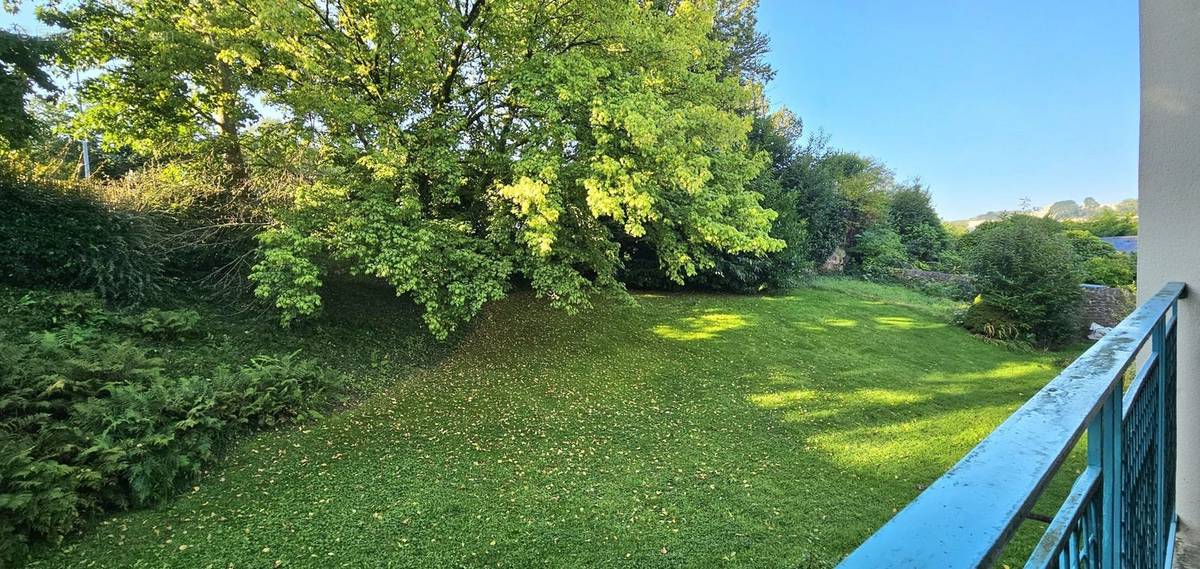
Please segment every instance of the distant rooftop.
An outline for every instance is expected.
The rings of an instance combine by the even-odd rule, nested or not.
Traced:
[[[1136,253],[1138,246],[1138,236],[1134,235],[1132,236],[1103,237],[1102,240],[1114,246],[1118,252],[1125,253]]]

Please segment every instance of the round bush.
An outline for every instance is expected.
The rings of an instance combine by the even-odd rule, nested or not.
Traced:
[[[1057,345],[1070,340],[1077,333],[1082,276],[1071,241],[1053,226],[1030,216],[1018,215],[980,229],[974,239],[975,243],[968,255],[968,265],[980,292],[981,309],[1004,315],[1006,323],[1015,323],[1028,332],[1033,342],[1040,345]]]

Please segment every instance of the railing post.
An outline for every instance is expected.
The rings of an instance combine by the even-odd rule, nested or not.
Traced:
[[[1167,527],[1161,527],[1166,516],[1165,489],[1167,479],[1165,446],[1167,442],[1166,431],[1166,411],[1167,385],[1166,378],[1167,368],[1172,362],[1167,362],[1166,344],[1166,314],[1159,319],[1153,329],[1152,336],[1152,348],[1157,360],[1154,381],[1156,387],[1155,440],[1155,513],[1154,520],[1156,541],[1155,558],[1161,564],[1166,551]]]
[[[1088,465],[1100,467],[1102,508],[1100,535],[1100,568],[1105,569],[1121,569],[1121,506],[1122,470],[1120,458],[1121,452],[1122,412],[1122,394],[1118,383],[1104,399],[1104,403],[1089,427],[1088,442]]]

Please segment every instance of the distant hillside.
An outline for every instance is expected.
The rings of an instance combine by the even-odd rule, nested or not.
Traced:
[[[1063,220],[1086,221],[1105,211],[1112,211],[1119,214],[1130,213],[1136,214],[1138,203],[1136,199],[1127,199],[1111,204],[1102,204],[1093,198],[1089,197],[1084,199],[1082,204],[1073,200],[1065,200],[1056,202],[1037,209],[991,211],[967,219],[953,221],[949,223],[969,229],[973,229],[983,222],[996,220],[1013,213],[1026,213],[1038,216],[1048,216],[1054,219]]]

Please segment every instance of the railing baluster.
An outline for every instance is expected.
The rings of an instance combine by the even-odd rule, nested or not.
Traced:
[[[1121,549],[1121,512],[1122,466],[1120,460],[1121,451],[1122,413],[1122,397],[1119,388],[1114,388],[1106,397],[1097,419],[1100,424],[1100,440],[1098,446],[1098,457],[1089,452],[1089,463],[1095,461],[1100,464],[1102,477],[1101,552],[1100,566],[1104,569],[1121,569],[1120,559]],[[1090,435],[1088,451],[1092,450]]]
[[[1156,367],[1154,380],[1157,387],[1156,393],[1155,432],[1155,502],[1153,523],[1157,526],[1161,526],[1165,518],[1165,488],[1167,476],[1165,455],[1166,431],[1166,379],[1167,367],[1171,364],[1166,361],[1169,357],[1165,349],[1166,331],[1165,326],[1166,316],[1164,315],[1155,326],[1152,335],[1152,347],[1159,363]],[[1156,527],[1154,532],[1156,549],[1154,559],[1160,559],[1166,549],[1167,527]]]

